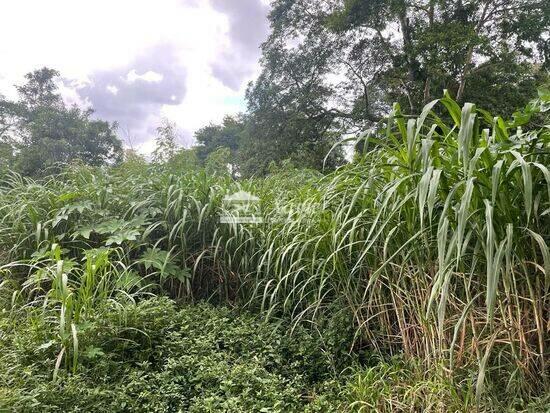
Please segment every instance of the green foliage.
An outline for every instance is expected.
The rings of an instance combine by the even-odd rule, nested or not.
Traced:
[[[467,372],[462,372],[453,378],[449,378],[444,366],[432,366],[429,370],[417,359],[405,360],[401,357],[392,357],[391,359],[379,361],[373,366],[355,370],[353,375],[348,382],[341,386],[340,397],[344,396],[349,402],[350,410],[360,412],[406,412],[417,411],[438,413],[453,412],[470,412],[474,411],[483,412],[538,412],[546,411],[550,405],[550,400],[547,394],[526,403],[520,399],[513,401],[508,400],[506,404],[499,403],[498,399],[490,399],[485,403],[477,404],[475,398],[474,377]]]
[[[277,38],[274,32],[269,42],[264,43],[263,71],[255,83],[247,91],[247,96],[249,115],[249,130],[242,143],[243,172],[246,176],[267,174],[269,162],[281,162],[288,159],[303,167],[321,170],[325,168],[332,170],[343,163],[343,157],[339,146],[325,163],[326,154],[338,139],[340,133],[334,132],[343,125],[335,120],[340,113],[327,107],[327,103],[334,92],[333,88],[324,82],[331,49],[320,46],[324,39],[306,43],[296,50],[285,46],[284,39]]]
[[[513,58],[505,55],[498,58],[494,58],[476,68],[475,75],[468,79],[464,94],[464,100],[470,102],[483,102],[483,108],[492,113],[498,113],[505,117],[511,116],[516,109],[526,105],[537,93],[537,85],[549,85],[550,79],[547,71],[535,69],[530,65],[525,63],[515,63]],[[491,93],[487,94],[488,89]]]
[[[204,162],[215,152],[223,148],[229,151],[226,164],[230,164],[234,175],[239,171],[242,160],[239,153],[242,149],[243,139],[246,133],[246,127],[247,119],[241,115],[237,117],[226,116],[221,125],[217,125],[211,124],[200,129],[195,134],[195,138],[198,144],[197,149],[197,154],[199,159]]]
[[[161,164],[170,161],[176,154],[178,150],[176,124],[164,118],[161,125],[156,128],[157,136],[155,140],[156,145],[153,154],[153,162]]]
[[[200,168],[199,158],[198,157],[196,148],[187,149],[181,148],[175,154],[171,159],[168,164],[168,169],[172,171],[189,171],[196,170]]]
[[[56,79],[59,75],[55,70],[44,68],[26,75],[27,83],[17,88],[21,99],[15,102],[0,99],[0,145],[5,148],[1,152],[6,153],[6,145],[10,146],[13,159],[11,161],[16,169],[24,175],[35,176],[43,176],[60,170],[62,166],[75,161],[97,166],[120,161],[122,153],[122,145],[115,133],[116,125],[104,121],[92,119],[93,110],[81,110],[75,106],[70,108],[66,107],[58,91]],[[4,158],[0,153],[0,159]]]
[[[230,167],[231,153],[230,149],[225,147],[220,147],[208,155],[205,161],[205,169],[208,173],[213,174],[226,174],[229,172],[228,168]]]
[[[12,411],[144,411],[196,411],[237,412],[266,411],[275,412],[304,411],[307,405],[329,406],[332,411],[343,401],[336,394],[316,392],[330,376],[329,361],[322,350],[322,345],[305,330],[299,329],[289,336],[284,325],[265,323],[250,315],[202,304],[178,309],[167,299],[150,299],[136,304],[128,303],[124,306],[108,305],[98,310],[79,330],[80,363],[74,375],[60,370],[56,381],[51,380],[56,358],[50,337],[55,335],[48,323],[31,308],[10,317],[3,314],[0,321],[5,332],[0,339],[1,361],[11,369],[0,371],[0,408]]]
[[[469,103],[461,107],[447,95],[426,105],[418,119],[405,118],[398,104],[380,127],[363,136],[363,152],[356,161],[325,176],[310,170],[295,169],[287,163],[272,167],[273,176],[235,181],[226,173],[208,173],[203,170],[172,170],[154,165],[129,170],[73,167],[50,179],[37,181],[9,173],[0,184],[0,272],[11,273],[6,288],[28,283],[46,273],[52,281],[66,274],[67,284],[40,282],[40,297],[54,295],[47,320],[59,320],[64,301],[84,302],[85,318],[91,318],[104,304],[160,292],[187,303],[203,299],[250,309],[270,320],[288,320],[287,331],[316,331],[327,356],[320,366],[306,354],[309,382],[334,381],[345,365],[345,354],[354,353],[360,359],[373,351],[381,357],[402,353],[405,360],[422,359],[421,367],[381,366],[373,381],[386,371],[396,377],[395,386],[380,390],[392,400],[407,396],[400,408],[433,402],[435,411],[440,408],[435,395],[441,395],[449,406],[523,405],[538,396],[543,404],[548,384],[548,321],[550,193],[548,110],[550,106],[548,93],[541,90],[539,98],[513,114],[512,119],[497,118]],[[63,353],[58,375],[71,370],[78,372],[85,354],[97,358],[110,352],[97,342],[86,343],[81,333],[82,326],[72,318],[63,322],[65,343],[49,347]],[[107,251],[116,256],[115,263],[101,268],[113,274],[105,278],[129,280],[124,289],[108,281],[102,301],[80,293],[82,274],[89,274],[90,251]],[[223,198],[242,190],[258,197],[262,224],[220,224],[220,216],[227,212]],[[286,404],[286,388],[254,365],[239,366],[245,376],[257,375],[273,385]],[[32,287],[14,295],[19,306],[37,298]],[[359,400],[391,408],[365,388]],[[210,366],[205,373],[184,365],[205,380],[215,368],[209,358],[203,364]],[[209,403],[221,403],[219,394],[208,393]],[[418,382],[418,391],[403,390],[412,382]],[[420,369],[431,371],[435,374],[418,376]],[[254,395],[269,405],[275,400]],[[236,374],[228,379],[241,386]],[[48,335],[39,345],[55,340]]]
[[[258,153],[277,161],[291,156],[302,143],[330,144],[333,132],[353,133],[371,127],[389,112],[393,102],[399,102],[405,113],[418,116],[423,106],[440,95],[445,88],[462,103],[471,99],[481,106],[507,116],[516,108],[525,105],[547,78],[550,13],[545,0],[506,0],[495,2],[480,0],[459,1],[443,0],[346,0],[329,2],[321,0],[278,0],[273,2],[269,18],[272,30],[268,39],[262,46],[262,72],[247,93],[249,115],[252,120],[250,139],[259,145],[250,152],[259,158]],[[280,152],[289,151],[281,157]]]
[[[14,159],[15,157],[13,152],[13,148],[10,144],[6,143],[0,141],[0,176],[8,172],[9,168],[13,168]]]
[[[434,369],[427,371],[420,363],[413,361],[406,362],[397,358],[384,362],[380,362],[375,366],[357,372],[348,385],[348,396],[354,410],[361,412],[408,412],[412,411],[435,412],[470,412],[476,410],[475,398],[471,383],[467,379],[462,383],[454,383],[446,378],[443,368]],[[491,411],[490,407],[485,411]]]

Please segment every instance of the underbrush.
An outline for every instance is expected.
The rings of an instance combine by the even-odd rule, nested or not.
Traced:
[[[0,411],[20,412],[91,411],[126,412],[347,412],[455,412],[544,411],[548,406],[548,398],[533,401],[529,406],[519,399],[517,405],[503,406],[488,398],[480,405],[476,404],[471,372],[455,383],[443,369],[428,369],[419,361],[395,357],[385,360],[371,354],[361,358],[343,354],[336,359],[334,348],[328,347],[325,339],[299,326],[291,332],[286,322],[266,322],[253,314],[204,303],[180,306],[166,298],[151,298],[136,303],[131,300],[122,305],[113,301],[97,309],[92,316],[78,327],[78,345],[67,350],[66,359],[70,361],[77,355],[79,361],[76,370],[59,368],[60,343],[56,323],[43,316],[43,309],[31,308],[15,311],[4,306],[0,319]]]
[[[71,348],[70,361],[77,351],[79,362],[75,373],[60,369],[54,378],[61,343],[56,341],[57,333],[47,319],[41,316],[41,309],[27,309],[14,314],[4,311],[1,320],[0,355],[0,410],[28,412],[67,411],[141,411],[145,412],[208,411],[246,412],[257,411],[326,411],[344,408],[344,399],[337,393],[326,391],[326,383],[334,379],[336,361],[319,340],[303,329],[295,329],[291,337],[288,333],[288,324],[266,323],[252,315],[206,304],[178,307],[166,298],[153,298],[137,303],[128,302],[124,305],[105,305],[79,327],[77,349]]]
[[[207,398],[223,408],[252,409],[262,405],[281,410],[302,409],[305,405],[340,400],[351,409],[390,411],[452,411],[520,409],[548,404],[550,337],[550,166],[549,93],[541,93],[541,97],[506,121],[468,103],[462,108],[448,96],[428,104],[418,119],[407,119],[397,106],[378,129],[362,136],[362,150],[353,162],[326,176],[316,172],[288,169],[265,178],[234,180],[227,174],[210,174],[200,169],[180,170],[161,165],[123,165],[116,168],[69,167],[63,174],[38,181],[7,173],[0,181],[0,291],[13,289],[5,299],[10,317],[3,337],[7,341],[5,361],[6,381],[4,399],[20,403],[43,386],[52,392],[64,383],[74,383],[71,391],[110,392],[109,383],[127,384],[111,368],[129,369],[123,377],[137,375],[145,387],[170,395],[173,385],[187,402]],[[166,328],[128,324],[123,315],[145,304],[134,304],[154,295],[167,296],[187,305],[203,301],[250,311],[268,322],[265,332],[274,331],[276,341],[295,331],[296,342],[324,350],[322,367],[313,362],[290,372],[282,361],[274,367],[246,352],[255,363],[247,364],[209,356],[178,369],[169,357],[165,339],[149,339]],[[226,197],[245,190],[258,199],[259,224],[221,223],[221,217],[236,213],[227,206]],[[201,392],[193,394],[191,378],[184,380],[188,393],[158,373],[174,364],[174,377],[187,370],[200,379]],[[241,399],[210,376],[222,377],[220,367],[243,394],[257,387],[250,398]],[[33,367],[43,380],[27,387],[21,374]],[[18,348],[15,337],[28,338],[27,357],[10,351]],[[269,338],[261,334],[253,347],[262,355]],[[217,340],[199,328],[198,332],[211,346]],[[130,403],[140,398],[131,389],[123,391]],[[346,370],[348,352],[360,366]],[[368,364],[364,354],[374,354],[382,363]],[[251,387],[240,387],[236,374],[246,378]],[[172,334],[176,321],[168,321],[167,334]],[[152,348],[159,348],[158,365],[154,361]],[[166,406],[185,403],[176,397]],[[257,406],[238,405],[259,399]],[[270,390],[255,384],[258,377]],[[300,334],[311,334],[311,341],[301,338]],[[70,396],[83,402],[89,396]],[[282,331],[277,320],[286,320]],[[344,370],[350,379],[339,377]]]

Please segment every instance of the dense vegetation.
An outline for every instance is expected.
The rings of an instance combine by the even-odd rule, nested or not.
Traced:
[[[197,132],[197,141],[203,145],[202,151],[212,151],[218,144],[231,149],[232,162],[245,177],[267,173],[271,162],[279,163],[289,160],[297,165],[326,170],[343,164],[342,154],[335,150],[327,160],[326,151],[344,134],[354,134],[372,127],[391,110],[393,102],[398,102],[406,114],[418,116],[424,106],[447,89],[459,103],[474,102],[483,108],[506,118],[536,95],[536,89],[548,82],[550,9],[546,0],[287,0],[273,0],[269,17],[272,32],[262,46],[261,73],[247,91],[247,110],[245,114]]]
[[[3,374],[0,407],[21,411],[144,411],[282,411],[302,411],[306,406],[313,411],[344,403],[336,391],[329,392],[333,361],[328,353],[322,351],[322,343],[303,330],[297,330],[293,338],[284,335],[284,325],[266,324],[249,315],[239,315],[226,309],[202,305],[188,306],[178,309],[167,299],[148,299],[137,303],[127,297],[118,297],[117,304],[106,302],[78,326],[76,339],[67,350],[70,368],[60,370],[52,381],[51,373],[58,358],[58,344],[54,338],[37,347],[37,343],[56,336],[56,326],[45,321],[42,311],[28,311],[20,327],[4,325],[8,329],[15,328],[18,333],[2,341],[2,360],[10,364],[9,370]]]
[[[0,182],[0,266],[2,286],[0,398],[8,409],[37,410],[104,408],[170,411],[304,411],[358,410],[369,411],[492,411],[549,407],[550,212],[550,139],[548,115],[550,96],[545,92],[507,121],[467,103],[462,108],[447,95],[428,104],[418,118],[405,117],[396,104],[389,117],[364,136],[355,161],[325,176],[310,170],[281,169],[264,178],[235,179],[221,168],[207,169],[181,161],[147,164],[137,157],[115,168],[72,165],[56,176],[35,180],[7,171]],[[223,198],[242,189],[258,196],[262,224],[220,224],[220,215],[231,214]]]
[[[548,90],[550,55],[550,2],[540,0],[275,0],[270,2],[268,39],[261,45],[260,73],[245,91],[246,110],[195,131],[195,147],[180,148],[178,126],[166,118],[146,130],[156,131],[155,148],[147,159],[134,149],[120,142],[116,123],[98,119],[92,107],[70,106],[63,97],[69,81],[48,67],[28,73],[13,99],[0,96],[0,411],[317,412],[453,412],[550,411],[550,95]],[[150,84],[156,100],[165,92]]]

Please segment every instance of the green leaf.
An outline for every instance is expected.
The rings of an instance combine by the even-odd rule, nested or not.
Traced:
[[[84,357],[90,359],[94,359],[105,355],[105,354],[101,348],[91,345],[87,347],[83,353]]]

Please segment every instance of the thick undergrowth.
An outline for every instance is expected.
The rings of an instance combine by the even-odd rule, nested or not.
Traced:
[[[142,301],[151,295],[166,295],[185,304],[201,301],[244,308],[274,322],[288,322],[287,334],[305,329],[322,342],[332,361],[320,363],[320,373],[330,365],[334,380],[353,358],[357,376],[346,381],[338,396],[349,409],[408,410],[424,405],[435,411],[480,409],[523,408],[532,400],[542,405],[549,391],[550,311],[550,131],[546,117],[550,96],[544,94],[508,122],[468,104],[461,108],[447,96],[426,106],[419,119],[406,119],[397,106],[380,128],[362,136],[361,152],[352,163],[326,176],[311,171],[285,170],[266,178],[236,181],[225,175],[210,175],[202,171],[133,164],[102,170],[74,166],[59,175],[38,182],[9,173],[0,182],[0,266],[4,290],[11,290],[5,311],[44,311],[31,323],[41,323],[41,351],[48,351],[52,376],[72,381],[88,375],[81,353],[89,324],[107,303],[123,313],[128,304],[120,299]],[[238,214],[224,198],[243,190],[257,198],[254,223],[220,222],[220,218]],[[259,368],[281,397],[309,394],[299,379],[274,373],[261,362]],[[364,354],[386,361],[363,372]],[[98,346],[98,352],[123,360],[126,354]],[[206,390],[186,396],[186,401],[211,394]],[[390,376],[389,387],[379,387]]]
[[[328,386],[333,379],[336,362],[319,340],[303,329],[296,330],[293,339],[285,334],[285,326],[277,323],[266,323],[249,314],[239,314],[226,308],[215,308],[206,304],[178,307],[167,299],[149,299],[136,303],[126,297],[118,297],[117,302],[106,303],[77,327],[71,346],[66,348],[63,359],[59,356],[58,332],[41,309],[24,309],[2,321],[4,335],[0,341],[2,365],[7,367],[0,375],[0,407],[12,411],[121,411],[165,412],[174,411],[318,411],[335,410],[345,406],[345,399],[338,394],[338,387]]]

